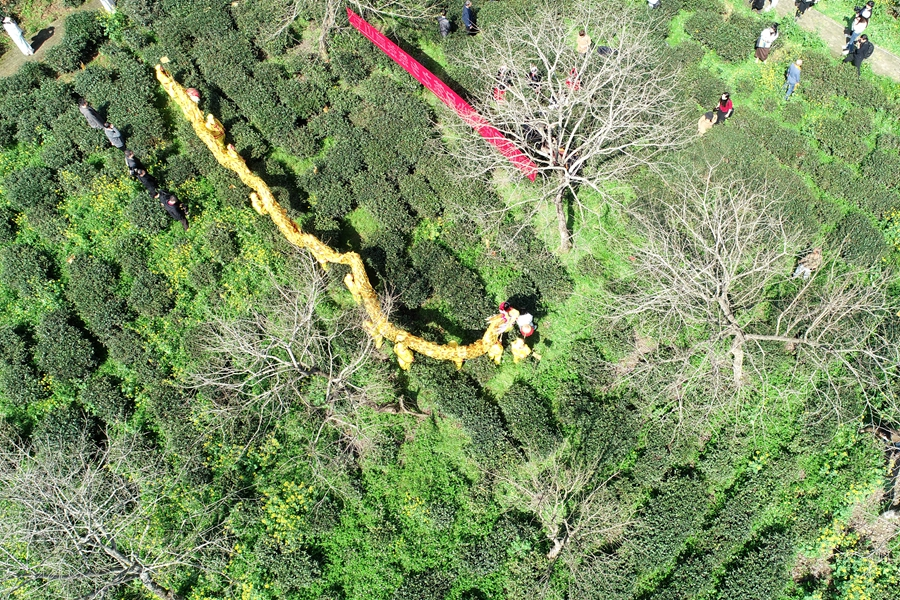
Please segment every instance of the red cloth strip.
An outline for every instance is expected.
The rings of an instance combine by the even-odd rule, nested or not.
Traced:
[[[532,181],[534,181],[538,167],[498,130],[490,125],[463,99],[448,86],[407,53],[353,11],[347,7],[347,12],[350,24],[417,80],[436,95],[441,101],[456,112],[463,120],[477,131],[481,136],[495,147]]]

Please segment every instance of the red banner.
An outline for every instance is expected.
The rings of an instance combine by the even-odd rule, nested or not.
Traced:
[[[439,98],[445,104],[456,112],[464,121],[475,129],[481,136],[495,147],[532,181],[536,178],[537,166],[498,130],[490,125],[470,105],[443,82],[398,46],[354,12],[347,7],[348,17],[351,25]]]

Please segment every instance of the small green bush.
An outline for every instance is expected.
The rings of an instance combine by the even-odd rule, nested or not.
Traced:
[[[94,415],[108,423],[113,423],[126,420],[130,417],[134,410],[133,400],[126,396],[122,390],[122,381],[114,376],[103,374],[98,374],[89,379],[79,396],[81,403]]]
[[[69,383],[83,381],[96,367],[93,346],[83,331],[69,322],[70,317],[65,311],[57,310],[45,315],[35,330],[37,341],[34,352],[37,365],[55,380]]]
[[[841,250],[841,256],[850,262],[865,267],[879,264],[881,259],[889,250],[882,232],[873,225],[866,216],[858,212],[850,212],[838,223],[834,231],[829,234],[827,243],[830,247]]]
[[[75,307],[79,315],[87,324],[92,332],[105,342],[130,319],[124,302],[114,294],[118,286],[118,272],[114,266],[99,259],[85,255],[77,255],[69,265],[69,278],[65,294]]]
[[[865,155],[867,151],[866,147],[852,131],[847,128],[842,120],[833,118],[826,118],[816,123],[813,133],[821,148],[828,153],[841,158],[849,162],[858,164]]]
[[[0,280],[8,287],[15,290],[22,296],[32,296],[48,282],[51,276],[52,263],[49,257],[42,251],[32,246],[21,244],[12,244],[0,250]]]
[[[508,392],[499,398],[498,402],[508,427],[514,438],[527,448],[539,454],[545,454],[550,452],[558,445],[560,438],[556,424],[545,399],[526,383],[517,380]]]
[[[170,219],[164,209],[160,206],[159,201],[149,196],[146,191],[142,190],[133,194],[125,212],[126,218],[136,227],[147,235],[155,235],[167,229],[170,223]]]
[[[238,256],[240,252],[240,248],[233,231],[224,223],[217,221],[212,224],[204,231],[203,238],[206,249],[214,258],[218,263],[225,265],[235,260]]]
[[[472,330],[480,330],[484,328],[485,318],[491,316],[494,311],[493,303],[487,298],[485,290],[477,275],[460,263],[453,254],[436,242],[425,240],[415,245],[410,252],[413,264],[427,279],[437,297],[447,305],[453,317],[461,327]]]
[[[165,277],[151,272],[145,268],[136,274],[128,300],[128,306],[138,314],[153,317],[163,317],[174,304],[174,300],[169,289],[168,283]]]
[[[91,55],[105,39],[105,31],[99,18],[101,14],[97,11],[80,11],[69,15],[65,21],[65,31],[62,42],[48,51],[45,58],[47,64],[61,72],[70,72],[78,69],[81,64],[87,62]]]
[[[737,62],[745,59],[753,52],[754,44],[763,28],[762,22],[738,13],[732,13],[727,21],[719,13],[708,10],[698,10],[685,22],[685,31],[700,43],[712,50],[727,62]],[[772,47],[777,47],[780,42],[780,37]]]
[[[60,199],[57,189],[55,174],[50,168],[39,166],[27,166],[10,174],[3,182],[3,186],[7,199],[14,208],[21,210],[40,205],[49,205],[55,207]]]
[[[706,69],[698,65],[691,65],[684,70],[681,84],[686,94],[705,110],[711,109],[717,102],[722,93],[728,89],[726,83]]]
[[[0,330],[0,388],[2,395],[16,406],[21,408],[25,408],[49,396],[49,390],[42,382],[32,363],[30,337],[24,332],[8,326],[3,326]]]
[[[895,150],[885,148],[879,137],[879,143],[875,150],[865,157],[861,164],[861,171],[868,185],[882,184],[889,187],[898,187],[898,176],[900,176],[900,154]]]

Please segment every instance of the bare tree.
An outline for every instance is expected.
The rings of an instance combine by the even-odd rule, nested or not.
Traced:
[[[186,376],[185,386],[205,392],[211,404],[204,409],[205,419],[234,440],[237,429],[250,427],[249,440],[253,440],[271,424],[299,404],[302,409],[323,411],[325,420],[352,435],[359,432],[351,417],[357,407],[381,396],[384,379],[376,375],[379,369],[370,358],[373,351],[373,339],[362,331],[363,313],[356,308],[340,309],[334,306],[324,307],[327,302],[326,276],[307,253],[295,252],[288,259],[290,284],[284,284],[271,275],[271,292],[244,317],[215,317],[201,329],[197,351],[201,358],[199,366]],[[363,368],[368,369],[366,378],[357,377]]]
[[[891,400],[891,413],[896,413],[891,383],[900,355],[899,341],[883,328],[898,308],[887,292],[892,276],[878,266],[859,268],[839,260],[840,248],[825,249],[833,257],[807,279],[790,277],[798,257],[810,251],[782,213],[782,202],[763,187],[754,189],[738,180],[716,182],[712,165],[704,178],[671,171],[661,176],[672,192],[632,208],[630,216],[643,239],[633,247],[634,271],[629,280],[617,283],[605,306],[609,317],[631,321],[640,335],[656,339],[619,375],[641,383],[644,393],[654,400],[671,399],[683,422],[690,411],[692,421],[699,422],[739,396],[735,392],[762,389],[779,394],[815,395],[820,409],[826,406],[842,411],[848,398]]]
[[[563,557],[574,573],[583,557],[620,538],[629,522],[630,514],[625,504],[617,499],[607,485],[615,476],[597,480],[601,456],[585,460],[572,451],[568,444],[563,444],[547,457],[535,457],[501,477],[500,503],[535,515],[552,546],[547,555],[548,559],[555,560]]]
[[[349,7],[365,18],[393,19],[409,22],[422,22],[433,21],[440,12],[441,3],[436,0],[272,0],[271,20],[262,33],[265,39],[271,40],[283,34],[299,19],[305,17],[314,19],[319,26],[318,47],[319,53],[323,60],[327,60],[327,37],[337,27],[339,14],[343,12],[345,7]]]
[[[101,448],[83,432],[60,447],[59,440],[39,439],[29,447],[6,436],[0,443],[0,596],[25,597],[41,594],[59,598],[102,598],[118,587],[137,580],[159,599],[170,600],[179,597],[165,586],[167,573],[178,567],[199,568],[203,556],[213,552],[225,552],[223,532],[216,520],[214,506],[206,506],[171,523],[159,511],[170,500],[174,481],[156,454],[135,439],[111,440]],[[186,498],[181,506],[191,503]]]
[[[477,112],[525,153],[537,166],[539,190],[527,190],[519,204],[537,210],[545,201],[554,205],[561,249],[569,249],[571,236],[567,214],[569,198],[580,212],[590,208],[587,192],[608,200],[613,182],[620,181],[630,168],[648,161],[661,151],[678,145],[688,134],[679,124],[680,105],[675,94],[676,73],[665,65],[660,54],[659,41],[651,38],[651,25],[627,7],[592,6],[591,2],[540,3],[531,13],[512,17],[500,27],[486,28],[457,60],[486,83],[483,90],[470,90]],[[512,180],[521,179],[505,158],[478,138],[465,123],[456,124],[461,140],[454,150],[471,176],[481,176],[499,169],[510,171]],[[584,54],[575,51],[575,38],[583,28],[595,44]]]

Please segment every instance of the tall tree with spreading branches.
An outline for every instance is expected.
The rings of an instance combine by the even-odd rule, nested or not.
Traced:
[[[554,206],[561,249],[566,251],[572,242],[568,215],[570,204],[583,213],[588,207],[586,193],[609,199],[611,186],[635,166],[647,163],[661,151],[675,147],[687,138],[675,89],[678,74],[667,66],[661,51],[661,38],[652,36],[653,23],[625,6],[594,6],[588,2],[539,2],[529,14],[513,15],[501,24],[485,27],[461,55],[453,57],[485,83],[483,89],[469,90],[475,110],[534,161],[538,173],[537,188],[524,191],[522,204],[536,210],[547,201]],[[476,136],[465,123],[456,124],[460,138],[455,151],[470,176],[482,176],[500,169],[512,171],[506,159]],[[586,53],[576,52],[576,38],[582,29],[594,42]],[[512,178],[521,180],[521,174],[512,172]]]
[[[798,260],[811,251],[809,242],[793,229],[783,211],[783,202],[763,186],[751,186],[739,180],[716,181],[712,165],[700,176],[677,170],[660,174],[670,191],[631,206],[629,213],[640,239],[631,250],[635,267],[629,279],[615,283],[605,305],[606,316],[633,324],[639,335],[654,339],[638,360],[619,370],[621,376],[638,383],[649,398],[674,400],[683,421],[704,422],[696,417],[713,413],[743,392],[761,389],[818,398],[814,410],[831,409],[856,418],[861,407],[850,399],[862,398],[895,417],[898,413],[893,383],[900,355],[900,341],[888,326],[899,308],[887,290],[892,276],[879,265],[863,268],[840,260],[840,248],[825,249],[825,262],[807,278],[791,277]]]
[[[0,596],[14,597],[100,598],[131,582],[138,582],[148,591],[162,600],[173,600],[179,597],[167,583],[167,576],[177,568],[203,568],[204,557],[225,556],[228,550],[215,503],[196,503],[196,511],[183,509],[195,502],[185,497],[176,500],[178,477],[166,467],[158,454],[135,438],[107,439],[99,444],[82,431],[69,439],[39,438],[29,445],[8,436],[0,437]],[[172,522],[171,514],[181,514]]]

